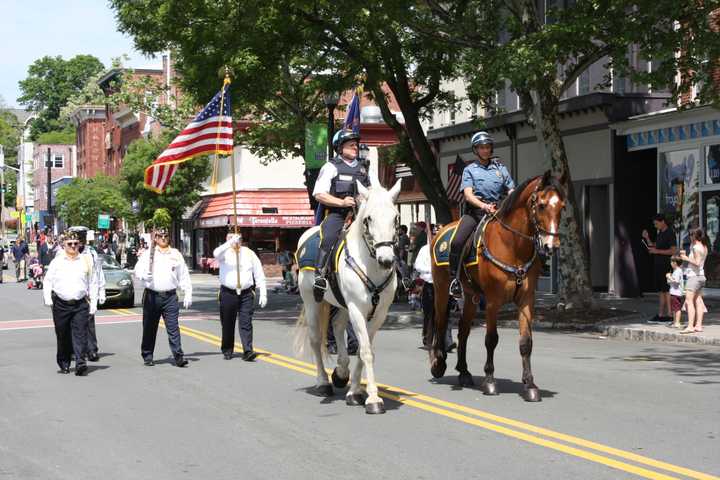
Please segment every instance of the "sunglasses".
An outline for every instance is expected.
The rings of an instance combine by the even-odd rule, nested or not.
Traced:
[[[158,238],[169,238],[169,235],[167,234],[156,234],[155,237]]]
[[[72,248],[79,246],[79,242],[75,241],[71,242],[66,242],[65,245],[69,247],[74,247]]]

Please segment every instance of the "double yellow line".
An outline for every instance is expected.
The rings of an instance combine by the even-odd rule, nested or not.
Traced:
[[[138,313],[132,311],[126,308],[122,308],[120,309],[108,309],[108,311],[110,311],[120,315],[129,316],[134,315],[138,315]]]
[[[608,446],[469,407],[385,384],[378,384],[380,396],[412,407],[449,418],[464,423],[600,464],[645,478],[663,480],[680,478],[668,474],[674,474],[700,480],[720,480],[720,477],[715,476],[650,458]],[[258,360],[279,366],[315,377],[315,365],[301,360],[260,349],[255,349],[259,353]],[[180,326],[181,333],[196,339],[220,347],[222,338],[203,331]],[[235,343],[236,349],[242,350],[241,344]],[[621,460],[631,461],[640,465],[634,465]],[[655,468],[660,471],[651,470],[642,466]]]

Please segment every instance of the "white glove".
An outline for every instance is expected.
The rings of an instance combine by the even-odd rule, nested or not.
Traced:
[[[189,309],[192,305],[192,297],[189,295],[185,295],[183,302],[183,306],[185,309]]]
[[[51,299],[46,299],[44,303],[45,303],[46,306],[51,307],[53,306],[53,303]]]
[[[267,294],[265,293],[261,293],[259,300],[259,306],[260,308],[264,308],[267,304]]]
[[[229,242],[230,241],[231,246],[238,246],[240,243],[240,235],[236,234],[231,235]]]
[[[102,290],[99,294],[98,299],[98,303],[99,305],[103,305],[106,301],[106,294],[104,290]]]

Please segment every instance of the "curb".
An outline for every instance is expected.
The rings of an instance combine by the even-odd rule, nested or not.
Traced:
[[[621,340],[639,342],[652,342],[705,345],[712,346],[720,346],[720,337],[707,337],[695,335],[682,335],[676,332],[664,332],[635,327],[628,327],[616,324],[638,321],[646,317],[645,314],[638,313],[625,316],[609,318],[598,324],[572,323],[564,323],[541,321],[534,322],[532,327],[536,330],[568,330],[580,332],[596,332],[607,337]],[[403,313],[389,312],[384,326],[403,325],[422,325],[423,319],[422,314],[413,312]],[[498,320],[498,327],[505,328],[519,328],[519,320]]]

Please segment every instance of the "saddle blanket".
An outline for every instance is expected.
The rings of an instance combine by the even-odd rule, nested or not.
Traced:
[[[319,229],[309,237],[300,245],[295,253],[295,259],[299,269],[302,270],[315,270],[315,264],[320,246],[320,231]]]
[[[439,265],[449,265],[449,259],[450,245],[457,226],[454,226],[444,231],[438,238],[437,236],[434,240],[432,253],[436,264]],[[474,241],[475,245],[471,248],[465,260],[466,265],[472,265],[477,264],[477,242]],[[472,238],[477,238],[474,234]]]

